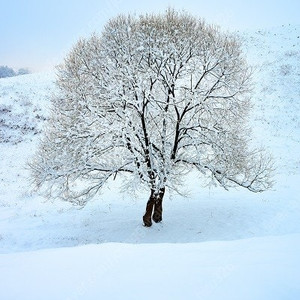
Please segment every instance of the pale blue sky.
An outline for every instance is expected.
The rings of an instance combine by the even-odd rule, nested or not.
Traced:
[[[139,13],[148,12],[163,11],[169,6],[180,9],[184,9],[192,14],[202,17],[211,23],[215,23],[228,30],[241,30],[265,28],[289,24],[300,24],[300,0],[230,0],[226,1],[216,0],[201,0],[197,1],[185,0],[142,0],[138,1],[130,0],[35,0],[0,0],[0,65],[7,65],[14,68],[27,67],[33,71],[40,71],[49,69],[60,62],[80,36],[87,36],[94,31],[100,31],[108,19],[120,13],[134,12]]]

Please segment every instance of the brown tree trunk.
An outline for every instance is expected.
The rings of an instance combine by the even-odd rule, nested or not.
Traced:
[[[162,203],[165,191],[165,188],[161,188],[159,192],[154,205],[154,212],[152,217],[153,221],[157,223],[162,221],[162,210],[163,212]]]
[[[143,217],[144,226],[149,227],[152,225],[151,217],[152,219],[153,218],[153,221],[157,223],[162,221],[162,203],[165,191],[165,188],[163,188],[158,191],[160,192],[156,192],[153,190],[151,190],[151,194],[149,199],[147,203],[145,215]],[[153,213],[153,217],[152,217],[152,213]]]

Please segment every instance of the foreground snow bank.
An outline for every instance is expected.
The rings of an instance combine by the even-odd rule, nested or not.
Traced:
[[[300,299],[300,234],[282,236],[257,238],[225,242],[212,242],[185,244],[124,244],[114,243],[48,250],[0,255],[0,281],[1,285],[0,294],[0,299],[134,299],[255,299],[271,300],[282,299]]]

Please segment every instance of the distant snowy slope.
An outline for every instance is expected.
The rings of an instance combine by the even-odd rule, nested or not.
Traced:
[[[55,77],[53,72],[48,73],[40,73],[0,79],[0,143],[18,143],[25,139],[30,138],[34,135],[41,132],[43,121],[47,118],[49,103],[49,99],[54,90],[54,86],[53,82]]]
[[[300,26],[287,25],[267,30],[259,30],[255,32],[242,33],[242,37],[244,42],[244,50],[247,55],[249,63],[254,67],[254,83],[253,112],[255,135],[260,139],[262,144],[270,147],[270,151],[274,154],[279,173],[287,172],[295,174],[300,172]]]

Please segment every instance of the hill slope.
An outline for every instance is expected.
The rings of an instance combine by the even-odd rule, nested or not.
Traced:
[[[300,135],[300,50],[299,27],[288,26],[271,30],[243,34],[246,52],[250,62],[255,67],[254,72],[255,85],[253,101],[252,124],[255,142],[266,146],[273,155],[277,166],[276,183],[273,191],[255,195],[242,190],[227,192],[221,189],[203,189],[194,173],[187,178],[187,189],[191,191],[187,199],[177,196],[173,196],[165,201],[165,222],[147,231],[140,226],[140,221],[148,195],[141,195],[136,199],[110,192],[120,183],[112,181],[103,193],[82,210],[60,202],[46,202],[36,195],[29,195],[28,172],[25,167],[27,160],[33,153],[49,109],[49,98],[54,91],[55,73],[41,74],[33,74],[0,80],[0,130],[1,135],[0,152],[1,157],[0,180],[1,235],[0,250],[5,252],[13,250],[32,249],[104,242],[193,242],[209,240],[226,240],[273,234],[300,232],[300,224],[297,220],[300,215],[299,197]]]
[[[119,285],[123,294],[131,299],[138,298],[148,285],[149,276],[156,279],[151,283],[161,284],[162,280],[168,278],[159,290],[161,297],[182,299],[183,293],[189,298],[195,296],[207,299],[219,299],[227,293],[229,299],[249,299],[253,299],[253,294],[245,295],[249,290],[258,290],[255,299],[298,299],[300,295],[299,269],[300,215],[300,153],[300,26],[285,26],[284,27],[242,34],[250,63],[254,65],[254,90],[252,120],[254,143],[264,145],[273,154],[277,166],[274,190],[260,194],[252,194],[243,190],[235,190],[228,192],[218,188],[202,188],[197,174],[190,174],[186,181],[186,188],[190,191],[188,199],[172,195],[165,200],[164,222],[149,228],[141,227],[141,221],[148,195],[140,195],[135,199],[115,192],[120,182],[111,182],[96,199],[80,210],[66,203],[48,201],[30,192],[26,161],[34,152],[48,113],[50,96],[54,89],[54,74],[34,74],[0,80],[0,254],[0,278],[4,288],[0,288],[0,298],[6,299],[19,297],[22,293],[22,299],[46,299],[87,296],[98,300],[100,292],[117,299],[119,294],[114,292],[115,282],[112,277],[119,273]],[[100,244],[67,249],[54,249],[88,244]],[[164,245],[160,243],[189,243],[188,245]],[[145,270],[149,270],[147,280],[143,281]],[[153,263],[149,260],[148,253],[154,254]],[[159,243],[158,245],[136,245],[142,243]],[[50,270],[46,276],[42,276],[44,269]],[[117,243],[133,243],[134,245],[124,245]],[[186,277],[191,274],[192,278],[187,282]],[[40,287],[35,289],[37,281]],[[246,241],[240,239],[252,238]],[[26,253],[15,252],[34,251]]]

